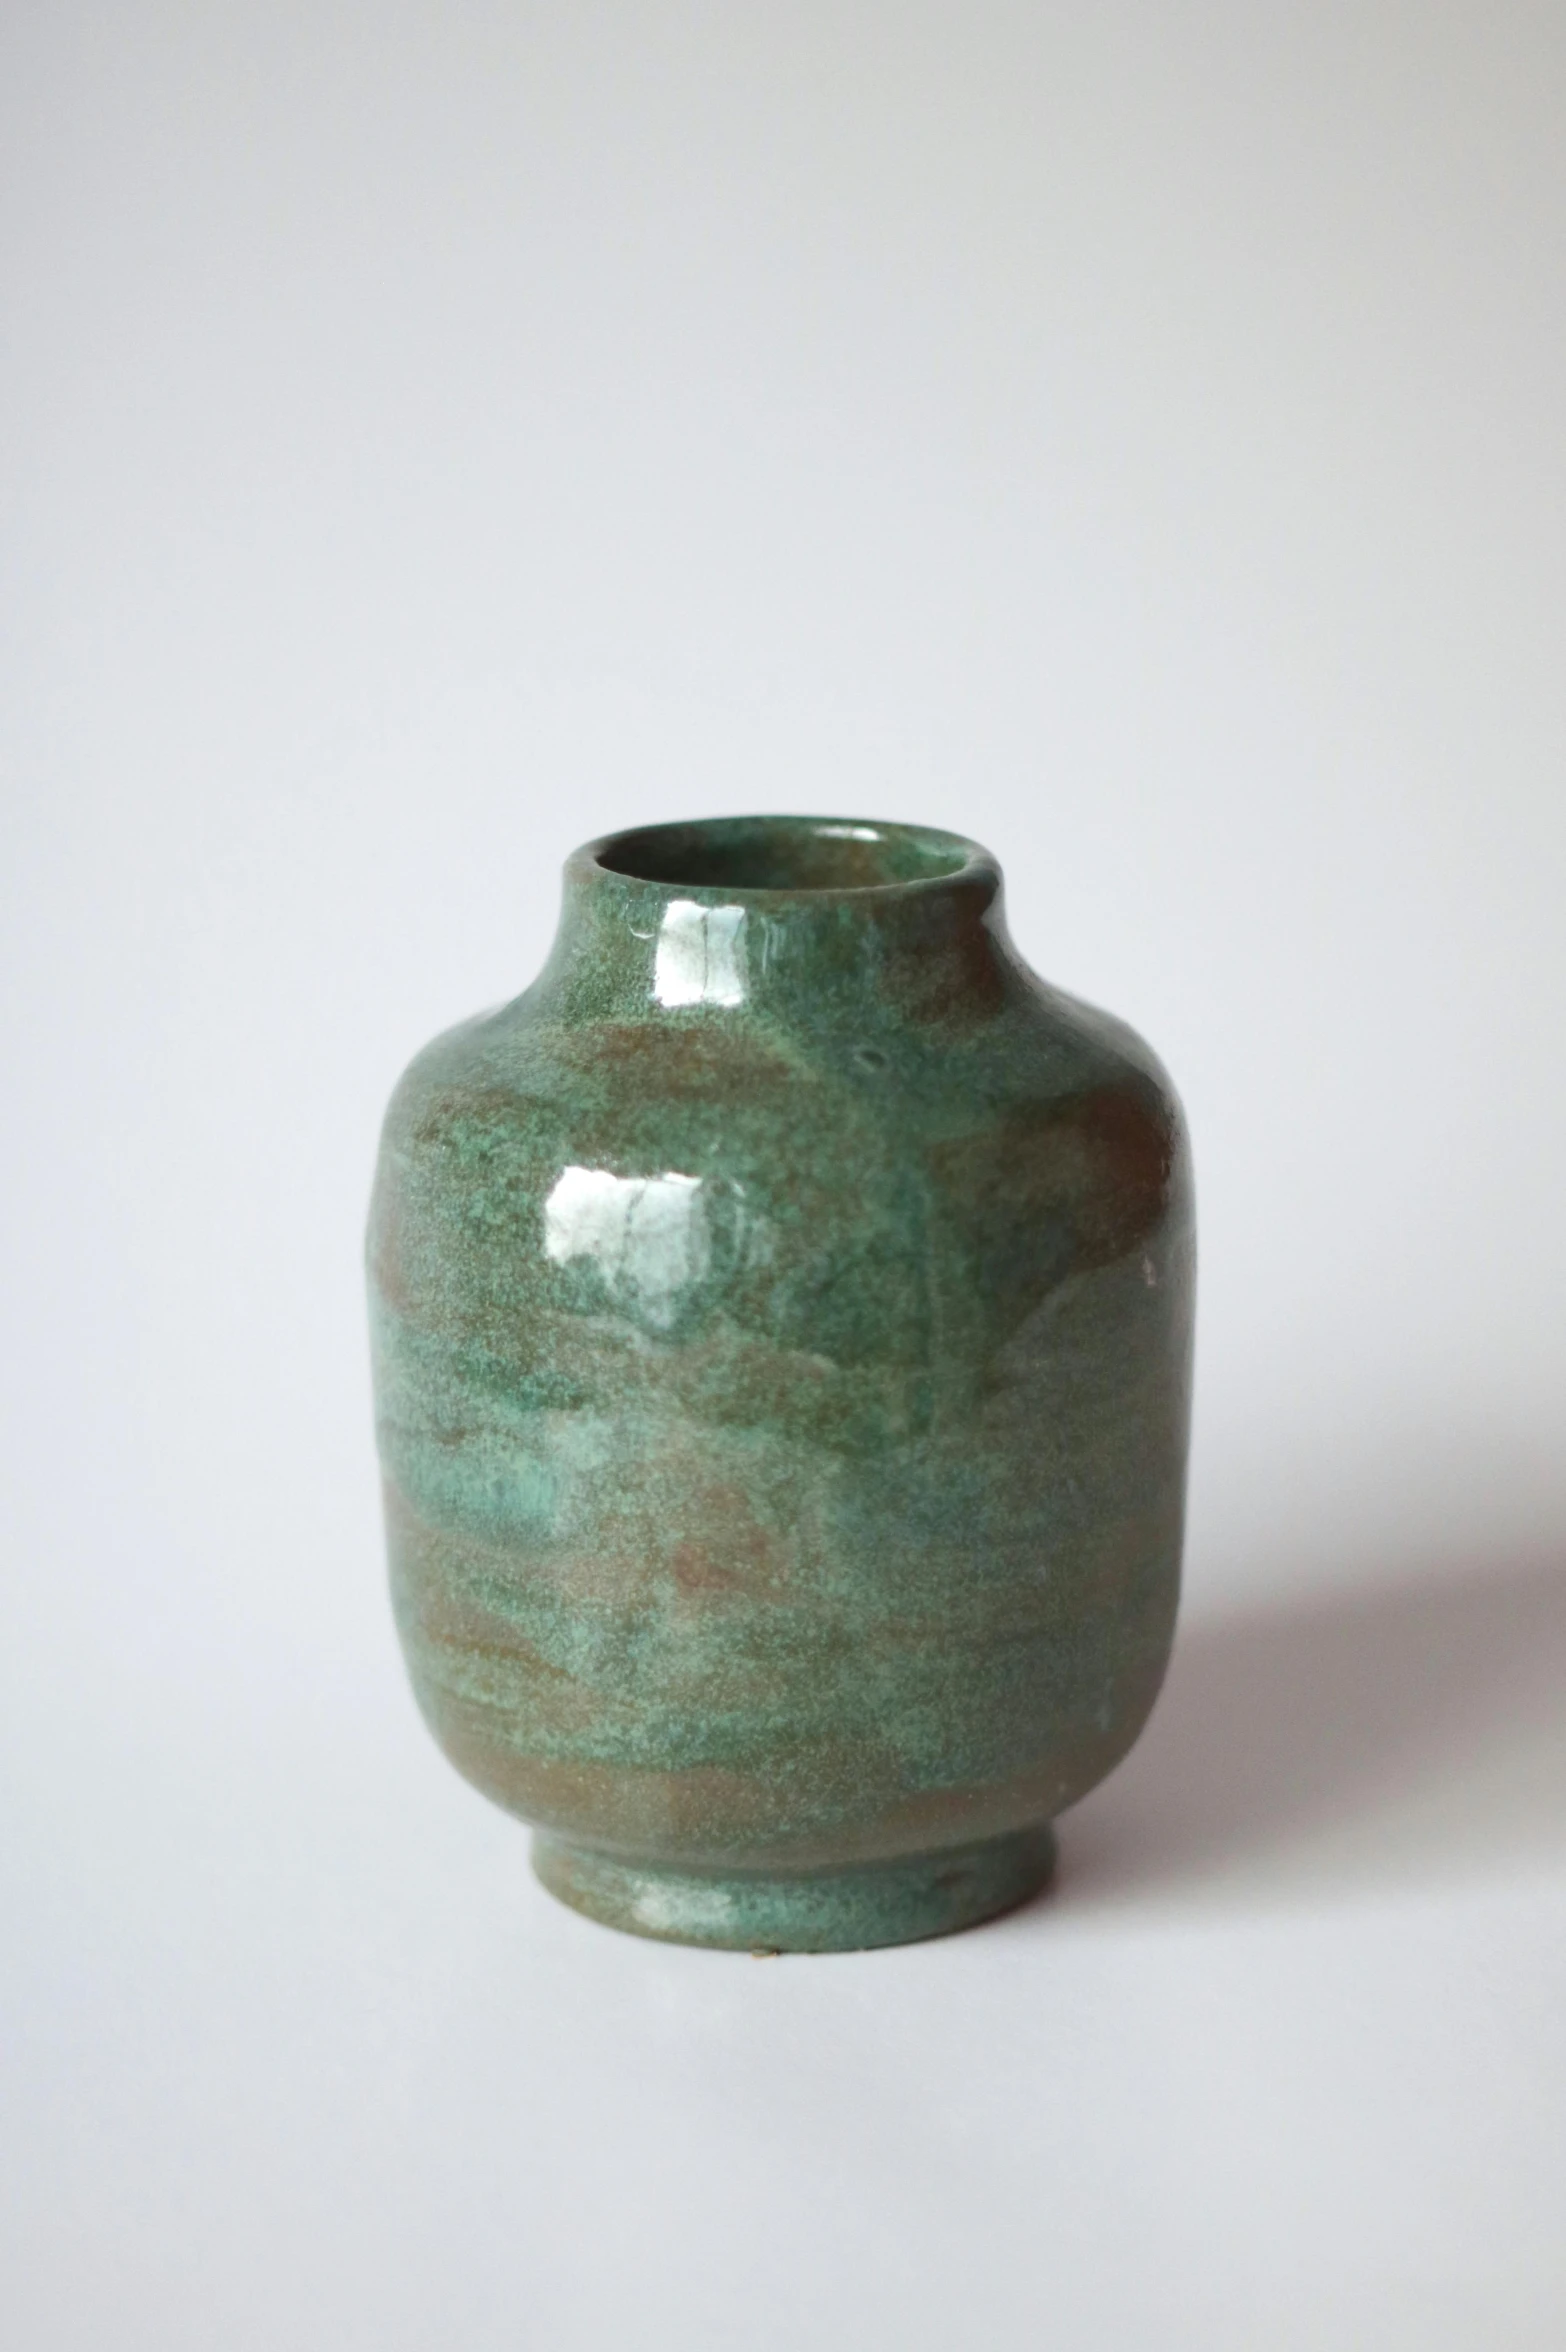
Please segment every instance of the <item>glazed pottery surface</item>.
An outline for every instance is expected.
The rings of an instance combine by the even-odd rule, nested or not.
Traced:
[[[394,1605],[419,1704],[448,1755],[488,1795],[535,1825],[538,1873],[563,1899],[615,1925],[690,1942],[809,1951],[906,1940],[963,1925],[1022,1900],[1049,1874],[1052,1820],[1125,1755],[1154,1701],[1172,1639],[1179,1575],[1192,1315],[1192,1200],[1181,1112],[1156,1059],[1128,1028],[1039,982],[1007,940],[996,864],[973,843],[925,828],[844,820],[747,818],[655,827],[590,845],[568,861],[563,921],[548,967],[525,995],[438,1038],[402,1078],[387,1116],[369,1228],[372,1335]]]

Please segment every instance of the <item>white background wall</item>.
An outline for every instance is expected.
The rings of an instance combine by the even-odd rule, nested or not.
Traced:
[[[1566,1525],[1562,1030],[1566,711],[1566,19],[1551,5],[730,5],[44,3],[0,22],[6,1000],[4,1645],[6,2338],[26,2351],[851,2346],[1557,2352],[1565,2325]],[[562,856],[581,837],[657,817],[772,807],[911,817],[976,833],[1005,863],[1018,942],[1043,972],[1143,1027],[1182,1085],[1198,1149],[1204,1273],[1187,1635],[1139,1755],[1069,1823],[1055,1898],[979,1935],[900,1953],[768,1966],[623,1942],[555,1910],[527,1879],[523,1833],[458,1783],[416,1725],[384,1608],[361,1325],[358,1240],[379,1109],[401,1063],[434,1029],[525,984],[546,949]]]

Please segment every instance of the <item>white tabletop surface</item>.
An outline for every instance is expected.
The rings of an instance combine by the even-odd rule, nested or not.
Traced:
[[[1103,2352],[1557,2352],[1566,2339],[1566,1126],[1563,1116],[1566,44],[1548,10],[820,7],[181,6],[83,4],[7,14],[4,41],[4,1020],[0,2340],[18,2352],[882,2352],[1053,2345]],[[1133,1019],[1174,1070],[1195,1133],[1204,1262],[1187,1606],[1169,1688],[1135,1757],[1064,1823],[1058,1888],[1014,1917],[949,1941],[873,1955],[756,1961],[622,1940],[553,1905],[528,1876],[525,1834],[450,1772],[415,1718],[384,1600],[357,1259],[378,1112],[401,1063],[433,1030],[524,985],[548,945],[560,861],[576,840],[638,820],[768,806],[905,817],[969,830],[1003,858],[1017,940],[1047,976]]]

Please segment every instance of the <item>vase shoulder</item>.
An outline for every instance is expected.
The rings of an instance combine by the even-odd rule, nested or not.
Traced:
[[[729,1321],[837,1361],[953,1350],[987,1303],[1007,1330],[1066,1278],[1178,1242],[1189,1215],[1187,1158],[1179,1106],[1152,1058],[1127,1031],[1041,987],[1025,986],[980,1030],[843,1038],[696,1014],[631,1021],[563,1019],[526,999],[440,1038],[409,1071],[390,1110],[372,1224],[372,1258],[387,1293],[413,1303],[432,1328],[487,1329],[508,1300],[513,1344],[529,1353],[555,1316],[597,1311],[653,1336]]]

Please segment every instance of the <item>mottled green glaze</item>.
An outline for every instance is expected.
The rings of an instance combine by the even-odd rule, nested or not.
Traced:
[[[1192,1313],[1192,1197],[1180,1109],[1156,1060],[1126,1027],[1041,984],[1006,938],[996,864],[971,842],[914,827],[780,817],[661,827],[591,845],[571,858],[554,955],[526,995],[437,1039],[404,1075],[387,1117],[369,1231],[373,1343],[395,1609],[420,1705],[449,1756],[487,1794],[536,1825],[539,1875],[562,1898],[615,1925],[696,1943],[809,1950],[898,1942],[964,1925],[1024,1898],[1049,1872],[1049,1823],[1125,1755],[1154,1701],[1172,1638],[1179,1572]]]

